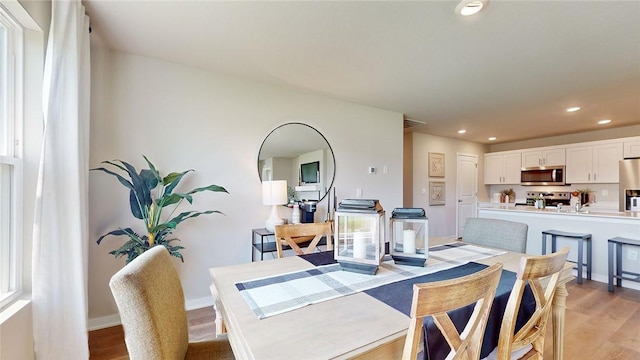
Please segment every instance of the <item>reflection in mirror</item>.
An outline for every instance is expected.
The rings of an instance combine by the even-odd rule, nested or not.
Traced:
[[[327,140],[321,133],[311,126],[301,123],[287,123],[278,127],[269,133],[261,145],[258,157],[258,171],[261,181],[274,180],[286,180],[289,188],[289,201],[315,200],[320,201],[326,196],[333,183],[335,175],[335,160],[333,152]]]

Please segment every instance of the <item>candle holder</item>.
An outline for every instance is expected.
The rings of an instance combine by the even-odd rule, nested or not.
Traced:
[[[428,258],[428,220],[425,214],[425,210],[421,208],[397,208],[393,210],[389,228],[391,233],[390,246],[390,253],[396,264],[416,266],[424,266],[425,262]]]
[[[343,270],[367,274],[375,274],[384,255],[385,227],[385,212],[377,200],[353,199],[345,199],[339,205],[335,213],[335,235],[334,255],[335,259],[342,266]]]

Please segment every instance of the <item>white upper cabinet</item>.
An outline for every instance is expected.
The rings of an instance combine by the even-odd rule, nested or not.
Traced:
[[[628,140],[623,142],[623,157],[626,158],[640,158],[640,137],[636,137],[638,138],[632,138]]]
[[[618,167],[618,161],[623,159],[623,146],[622,142],[612,142],[599,144],[569,147],[566,148],[566,182],[570,184],[577,183],[617,183],[619,180]]]
[[[484,155],[484,185],[497,184],[520,184],[521,158],[521,152],[498,152],[496,153],[488,153]]]
[[[562,148],[534,149],[527,151],[522,151],[522,160],[521,158],[522,167],[552,166],[565,165],[565,149],[563,146]]]

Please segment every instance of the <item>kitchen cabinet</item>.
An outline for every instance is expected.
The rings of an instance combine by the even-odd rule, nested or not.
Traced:
[[[640,158],[640,137],[636,138],[631,138],[628,140],[623,142],[623,157],[626,158]]]
[[[520,152],[502,152],[498,153],[489,153],[484,155],[484,185],[497,184],[520,184],[520,179],[521,161],[522,157]]]
[[[562,148],[544,149],[533,149],[529,151],[522,151],[521,167],[552,166],[565,165],[565,149],[563,146]]]
[[[566,147],[566,182],[570,184],[577,183],[617,183],[619,180],[618,165],[618,161],[623,159],[623,144],[620,142],[611,142],[598,144],[570,147]]]

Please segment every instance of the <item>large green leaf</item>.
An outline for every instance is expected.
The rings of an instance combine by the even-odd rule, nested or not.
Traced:
[[[203,215],[216,213],[220,214],[224,214],[222,212],[215,210],[211,210],[207,211],[193,211],[183,212],[166,223],[171,225],[170,227],[174,228],[179,224],[185,220]]]
[[[171,194],[172,192],[182,179],[185,175],[194,170],[188,170],[180,173],[174,172],[173,172],[169,174],[162,179],[162,183],[165,187],[164,194]]]
[[[146,191],[150,193],[152,190],[156,188],[159,182],[152,170],[146,169],[142,169],[140,172],[140,176],[143,180],[144,186],[145,184]]]
[[[188,194],[193,194],[199,192],[205,191],[222,192],[228,193],[228,192],[224,187],[216,185],[210,185],[208,186],[202,187],[194,189],[188,192]]]
[[[150,206],[152,202],[151,195],[149,190],[146,185],[144,178],[138,174],[136,168],[124,161],[118,160],[125,168],[132,181],[134,194],[138,201],[141,209]],[[133,213],[133,204],[131,204]]]
[[[144,155],[143,156],[154,176],[157,180],[159,182],[163,181],[159,173],[156,169],[153,163]]]
[[[165,195],[161,198],[159,202],[162,204],[162,208],[176,203],[183,199],[187,200],[190,204],[191,204],[193,200],[191,196],[192,195],[181,193],[174,193],[166,195]]]
[[[104,237],[111,235],[114,236],[128,235],[126,231],[124,230],[128,230],[132,232],[133,231],[129,228],[125,229],[122,229],[114,230],[99,237],[96,242],[98,243],[96,244],[100,244]]]
[[[99,167],[101,168],[94,168],[89,170],[94,171],[102,171],[108,174],[112,175],[118,179],[118,181],[126,187],[132,190],[134,189],[134,187],[132,183],[124,178],[120,175],[114,172],[103,167]],[[106,161],[102,163],[108,163]]]

